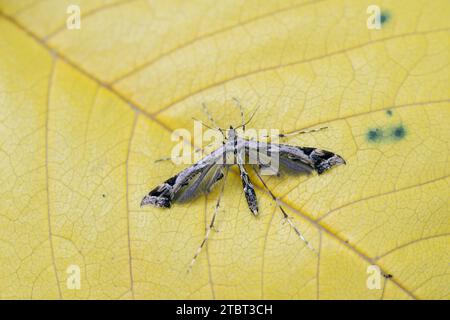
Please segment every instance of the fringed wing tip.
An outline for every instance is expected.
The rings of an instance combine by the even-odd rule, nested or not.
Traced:
[[[171,206],[170,200],[164,197],[159,197],[148,195],[146,195],[142,200],[140,206],[141,208],[145,206],[150,205],[157,207],[164,208],[170,208]]]
[[[346,165],[346,161],[339,155],[335,154],[334,157],[334,162],[336,162],[332,165],[340,165],[342,164]]]
[[[325,158],[327,159],[323,158],[316,164],[316,169],[319,175],[320,174],[321,174],[335,166],[341,165],[342,164],[346,165],[346,161],[340,156],[336,154],[332,154],[332,156]]]

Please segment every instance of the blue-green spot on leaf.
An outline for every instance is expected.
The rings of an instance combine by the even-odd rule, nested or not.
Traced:
[[[383,24],[387,22],[390,18],[390,16],[389,12],[385,11],[383,11],[382,13],[381,11],[380,20],[381,24]]]
[[[405,128],[401,125],[397,126],[398,127],[393,128],[391,135],[395,140],[400,140],[404,138],[406,134],[406,132]]]
[[[383,143],[396,142],[403,139],[406,136],[407,132],[405,128],[402,124],[400,124],[393,126],[386,126],[383,128],[369,128],[366,134],[366,138],[369,143],[378,143],[382,142]]]
[[[383,137],[383,133],[381,129],[380,128],[376,128],[374,129],[370,129],[367,133],[367,138],[369,142],[377,142],[381,141]]]

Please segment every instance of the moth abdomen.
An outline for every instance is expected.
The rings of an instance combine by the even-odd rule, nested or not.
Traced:
[[[247,202],[250,210],[254,216],[257,216],[259,212],[258,213],[258,208],[256,194],[254,190],[253,186],[249,186],[246,188],[244,188],[244,191]]]
[[[258,208],[257,199],[253,184],[251,183],[248,175],[243,164],[239,163],[238,163],[240,174],[241,179],[245,196],[248,206],[253,215],[257,216],[258,214]]]

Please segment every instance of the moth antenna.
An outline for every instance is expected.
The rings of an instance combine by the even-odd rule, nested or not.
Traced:
[[[278,198],[273,194],[255,168],[252,166],[253,169],[258,178],[261,182],[272,198],[280,209],[281,212],[283,216],[284,221],[287,221],[289,224],[300,238],[317,256],[317,252],[312,246],[305,238],[303,235],[294,224],[284,209],[278,201]]]
[[[244,115],[241,103],[240,102],[237,98],[233,97],[232,99],[233,99],[237,107],[239,108],[241,117],[241,128],[242,126],[244,133],[245,131],[245,124]]]
[[[239,127],[244,127],[248,124],[250,123],[250,122],[253,118],[256,113],[260,107],[261,106],[257,106],[248,120],[240,126],[239,126],[235,129],[241,128]]]
[[[219,130],[217,131],[221,132],[222,135],[225,141],[226,137],[226,136],[223,129],[219,127],[215,128],[213,128],[204,123],[200,120],[194,117],[192,117],[193,120],[198,121],[204,126],[209,129],[214,130]]]
[[[209,120],[213,125],[214,127],[219,128],[219,127],[213,118],[206,105],[206,103],[202,103],[203,112],[204,112]]]
[[[202,121],[194,117],[191,118],[195,121],[196,121],[200,122],[203,126],[209,129],[213,130],[217,130],[217,129],[210,126],[206,124]]]
[[[188,268],[187,272],[190,273],[194,264],[195,264],[197,258],[201,252],[203,247],[206,243],[209,237],[211,231],[214,227],[214,225],[218,211],[220,205],[220,201],[225,187],[227,175],[228,173],[228,168],[226,165],[221,189],[215,206],[213,215],[211,221],[206,230],[205,236],[203,240],[196,251],[194,256]]]

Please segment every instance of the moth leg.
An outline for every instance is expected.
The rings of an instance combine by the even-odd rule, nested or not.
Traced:
[[[315,128],[317,129],[305,130],[296,130],[286,133],[282,133],[275,135],[269,136],[265,136],[271,139],[275,137],[281,138],[285,138],[303,134],[310,133],[318,132],[324,130],[328,129],[328,127],[324,126],[326,127]]]
[[[308,133],[312,133],[317,132],[328,129],[329,128],[325,126],[319,128],[308,130],[298,130],[287,133],[283,133],[279,134],[279,137],[287,137],[304,134]]]
[[[284,221],[287,221],[289,224],[300,238],[314,253],[318,254],[317,252],[312,246],[305,238],[303,235],[294,224],[291,219],[286,212],[283,207],[279,204],[278,200],[268,187],[267,185],[254,167],[253,168],[253,169],[258,178],[261,182],[266,190],[267,190],[271,197],[279,208],[283,216]]]
[[[225,175],[228,171],[229,167],[221,167],[226,169],[226,173],[225,173],[220,169],[219,169],[206,187],[206,191],[208,194],[211,190],[214,184],[215,183],[220,180],[222,179],[226,179],[226,177]],[[212,224],[211,227],[215,232],[219,232],[215,224]],[[218,201],[220,201],[219,199]],[[218,205],[217,203],[216,205]],[[222,190],[221,191],[222,193]]]
[[[172,157],[163,157],[155,160],[154,163],[165,161],[176,159],[179,159],[183,157],[179,155],[180,156]],[[203,148],[196,148],[194,151],[194,153],[198,153],[201,152],[203,154],[207,148],[211,146],[213,144],[209,144]]]
[[[173,160],[174,159],[178,159],[182,157],[180,156],[178,156],[174,158],[172,157],[163,157],[155,160],[154,163],[162,162],[165,161]]]
[[[228,167],[225,167],[225,171],[223,179],[222,187],[221,189],[215,206],[213,215],[209,225],[207,226],[205,235],[203,240],[196,251],[194,256],[188,268],[187,272],[189,273],[192,269],[192,268],[195,263],[197,258],[201,252],[203,247],[206,243],[209,237],[212,228],[213,230],[217,215],[220,204],[221,198],[225,187],[227,174],[228,174]]]

